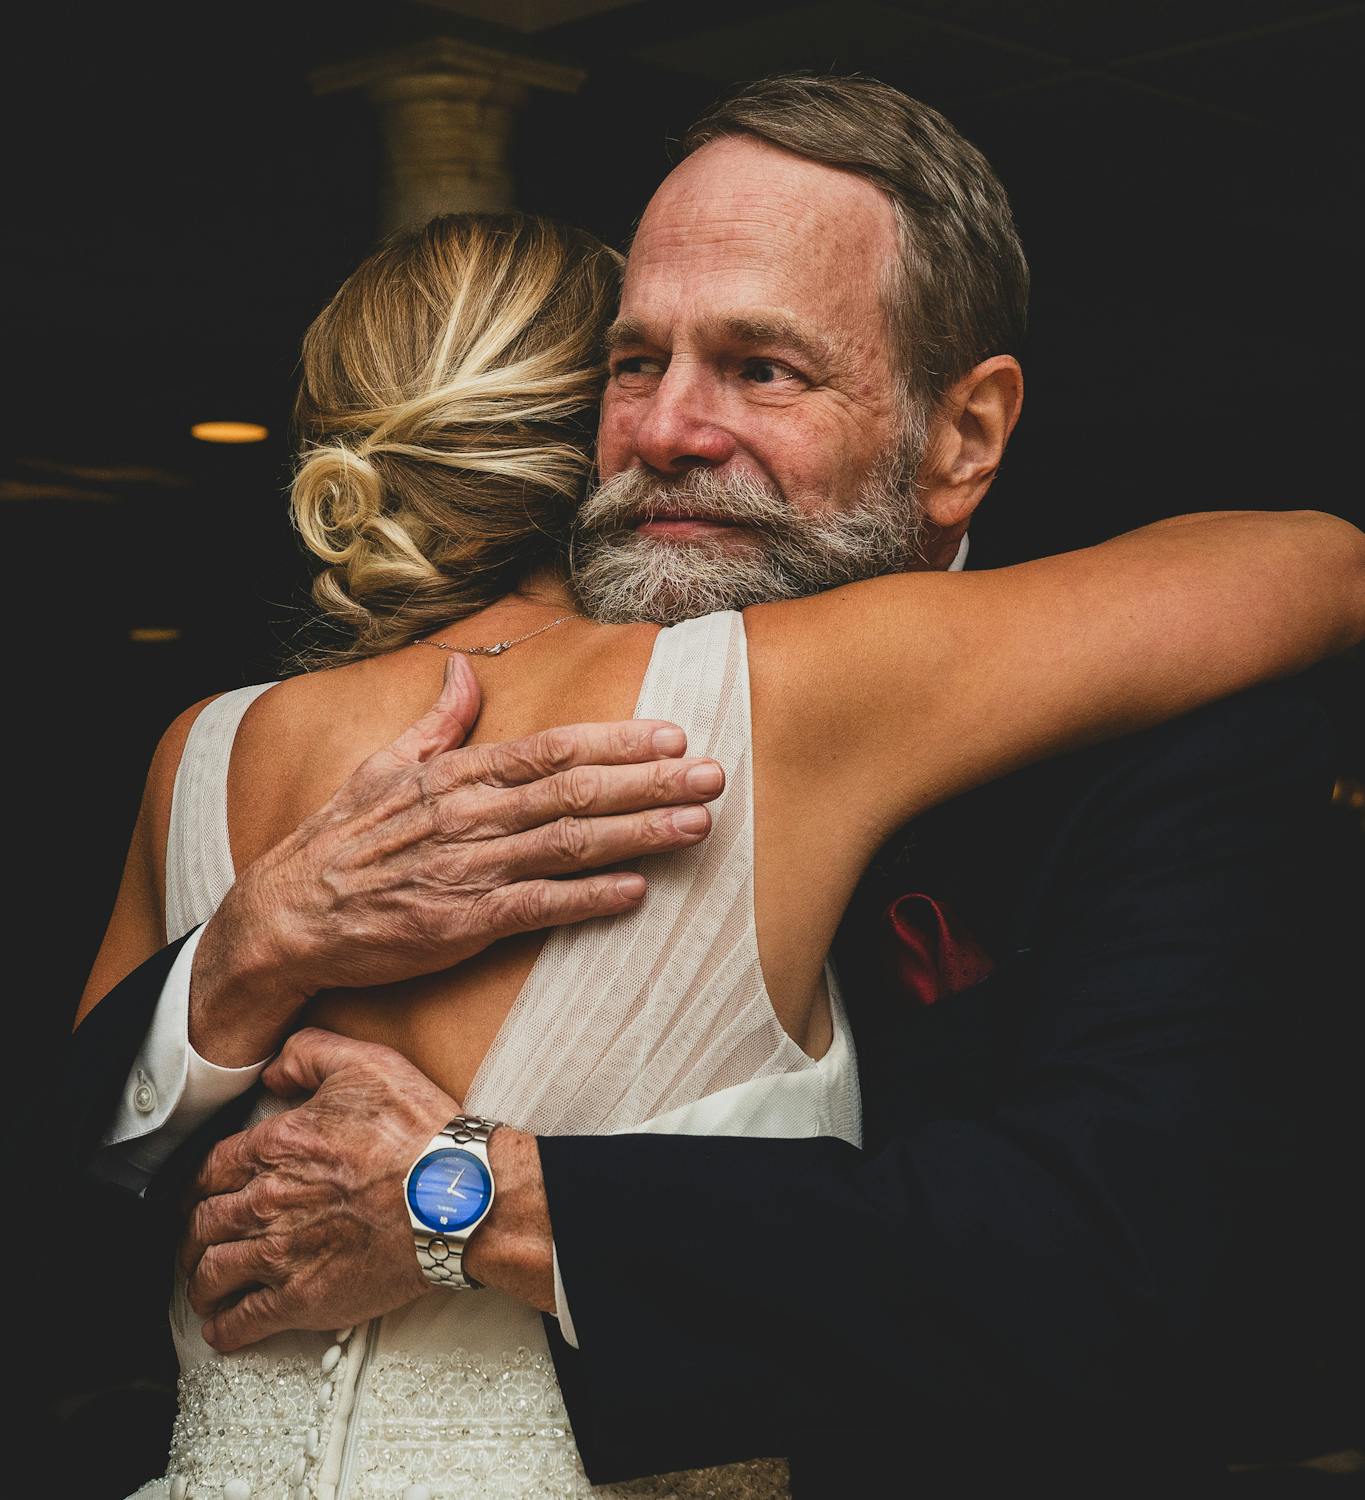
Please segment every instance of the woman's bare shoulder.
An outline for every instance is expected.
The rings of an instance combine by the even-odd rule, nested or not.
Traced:
[[[289,828],[320,806],[361,762],[393,737],[393,726],[416,716],[409,709],[430,694],[430,673],[408,653],[401,652],[303,673],[283,679],[251,702],[239,725],[230,764],[228,797],[235,834],[239,826],[249,843]]]
[[[238,733],[238,743],[248,755],[255,748],[285,750],[307,747],[315,753],[327,745],[346,746],[381,732],[402,718],[410,699],[418,702],[430,687],[433,672],[410,652],[397,652],[306,672],[284,678],[254,700],[245,712]]]

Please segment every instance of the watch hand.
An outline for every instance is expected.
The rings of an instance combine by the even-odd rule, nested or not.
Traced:
[[[458,1184],[467,1170],[467,1167],[463,1165],[448,1187],[447,1192],[453,1195]]]

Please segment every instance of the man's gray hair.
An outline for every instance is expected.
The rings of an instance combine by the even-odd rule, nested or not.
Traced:
[[[683,137],[685,155],[717,139],[745,134],[809,160],[860,175],[880,188],[893,203],[902,254],[886,290],[892,347],[908,399],[924,415],[934,410],[949,387],[983,359],[995,354],[1020,354],[1026,326],[1029,272],[1005,190],[984,156],[937,111],[887,85],[869,78],[784,75],[752,83],[705,113]]]

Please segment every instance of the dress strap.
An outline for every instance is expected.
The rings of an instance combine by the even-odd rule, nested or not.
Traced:
[[[746,641],[741,613],[726,610],[683,622],[659,631],[637,700],[634,717],[671,719],[689,730],[689,755],[712,755],[722,760],[747,751],[749,744],[749,696]]]
[[[250,704],[276,683],[268,682],[225,692],[202,709],[189,731],[174,782],[166,858],[166,923],[168,943],[175,940],[212,915],[235,879],[227,819],[227,778],[231,752],[239,724]]]

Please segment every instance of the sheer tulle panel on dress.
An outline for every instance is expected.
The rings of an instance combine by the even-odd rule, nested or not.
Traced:
[[[727,770],[727,789],[713,805],[712,836],[690,850],[647,859],[637,865],[649,880],[648,895],[634,914],[552,932],[530,977],[471,1085],[467,1103],[478,1112],[545,1134],[598,1134],[629,1126],[739,1083],[814,1067],[816,1063],[782,1030],[763,985],[754,923],[752,770],[747,655],[742,615],[727,611],[660,631],[637,704],[635,716],[671,720],[686,729],[690,754],[713,757]]]

